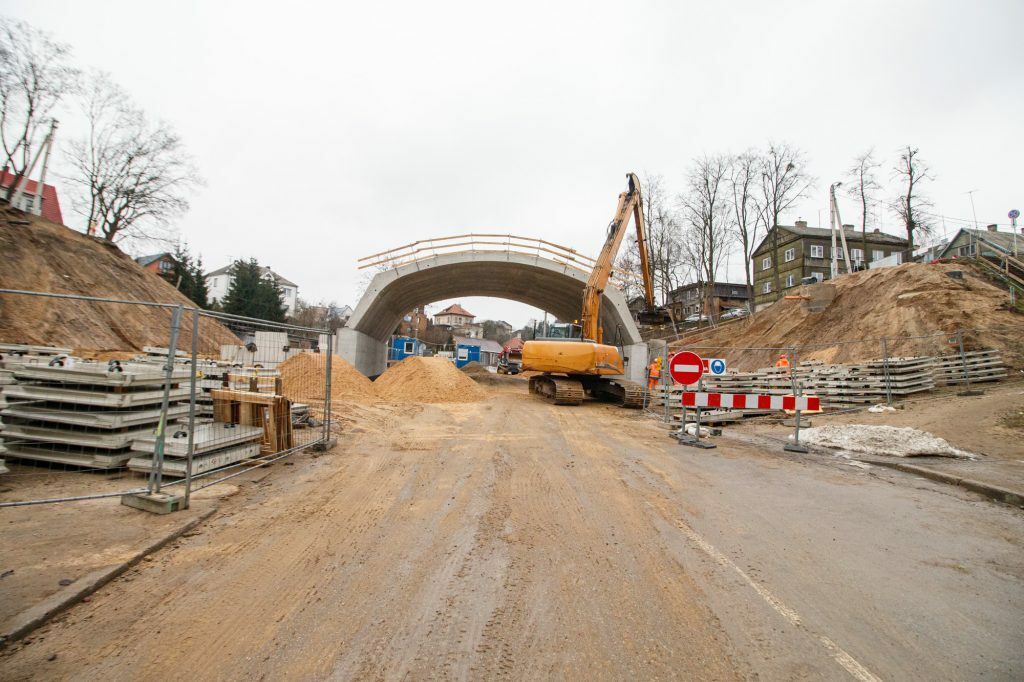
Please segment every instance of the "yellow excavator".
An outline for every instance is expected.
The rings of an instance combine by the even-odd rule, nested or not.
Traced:
[[[654,311],[653,285],[648,260],[648,251],[639,180],[635,174],[628,173],[628,191],[620,194],[615,215],[608,227],[605,243],[584,289],[582,313],[579,323],[553,325],[545,337],[526,341],[522,353],[522,370],[542,372],[529,378],[529,391],[556,404],[580,405],[586,393],[596,398],[617,402],[624,407],[642,407],[645,386],[618,377],[624,374],[623,358],[617,347],[603,344],[603,331],[600,321],[601,298],[611,275],[614,261],[632,216],[636,227],[647,311]]]

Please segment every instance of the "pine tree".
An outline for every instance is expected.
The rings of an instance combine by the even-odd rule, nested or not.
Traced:
[[[208,292],[202,268],[202,261],[200,256],[194,263],[187,245],[179,242],[176,246],[173,254],[174,266],[170,271],[164,274],[165,278],[183,294],[201,308],[209,308]]]
[[[271,276],[263,277],[261,266],[254,258],[247,261],[237,260],[233,263],[230,273],[232,279],[228,291],[223,300],[223,309],[226,313],[271,321],[284,322],[286,311],[283,302],[283,294],[277,282]]]

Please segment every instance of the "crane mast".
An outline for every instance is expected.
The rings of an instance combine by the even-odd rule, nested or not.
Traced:
[[[628,191],[620,194],[615,214],[607,230],[606,240],[598,257],[584,289],[581,322],[583,338],[602,343],[603,332],[599,318],[601,298],[606,287],[612,271],[615,258],[628,227],[631,214],[636,226],[646,305],[648,311],[654,308],[653,284],[648,261],[648,249],[639,179],[634,173],[628,173]]]

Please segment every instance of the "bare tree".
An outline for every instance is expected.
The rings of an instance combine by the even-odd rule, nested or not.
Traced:
[[[70,48],[66,45],[56,42],[48,35],[23,22],[0,18],[0,141],[3,152],[3,164],[15,177],[15,181],[7,188],[5,200],[10,201],[17,186],[28,170],[37,138],[48,127],[55,109],[64,96],[73,92],[78,72],[69,65]]]
[[[900,179],[904,187],[894,209],[895,212],[905,227],[908,243],[904,258],[907,263],[912,259],[915,243],[915,234],[929,234],[932,226],[926,215],[926,209],[931,208],[931,203],[920,194],[920,185],[932,179],[930,170],[926,163],[918,157],[919,149],[908,146],[902,149],[897,165],[893,170],[893,174]]]
[[[684,272],[684,260],[681,225],[676,209],[670,201],[661,175],[649,175],[641,179],[641,190],[649,251],[648,258],[656,297],[664,306],[668,301],[669,293],[680,285]],[[629,246],[616,261],[617,267],[626,272],[638,272],[640,267],[638,245],[633,237],[629,242]],[[627,296],[634,290],[638,296],[640,291],[636,284],[625,286]]]
[[[806,162],[802,151],[786,143],[770,143],[767,150],[759,158],[760,185],[754,199],[757,212],[757,219],[770,237],[771,259],[773,274],[773,289],[776,294],[776,300],[782,296],[777,249],[778,245],[778,228],[780,215],[794,205],[799,199],[803,198],[814,183],[814,178],[806,173],[804,169]]]
[[[740,247],[743,258],[745,278],[748,300],[748,308],[752,311],[754,298],[751,263],[753,251],[757,244],[757,229],[756,210],[753,193],[758,185],[758,176],[759,161],[756,152],[748,151],[734,157],[730,164],[728,185],[731,196],[732,222],[735,241]]]
[[[851,197],[856,199],[861,203],[862,251],[866,258],[868,252],[867,245],[866,231],[870,215],[870,204],[873,196],[880,188],[875,173],[881,164],[874,158],[874,149],[870,149],[855,158],[854,163],[847,173],[847,194]]]
[[[72,141],[67,158],[74,172],[67,179],[78,188],[81,199],[76,209],[85,219],[89,230],[98,229],[106,241],[113,242],[126,238],[166,241],[170,238],[169,222],[189,209],[187,194],[202,182],[179,136],[166,123],[150,124],[143,113],[134,107],[127,95],[104,74],[94,74],[84,96],[84,106],[88,128],[87,138]]]
[[[704,282],[704,309],[709,318],[713,317],[712,303],[717,272],[727,256],[730,237],[731,213],[729,180],[730,174],[730,160],[726,155],[703,156],[694,161],[688,174],[685,193],[680,197],[684,215],[689,227],[687,241],[692,244],[691,258],[697,261],[700,275],[698,280]]]

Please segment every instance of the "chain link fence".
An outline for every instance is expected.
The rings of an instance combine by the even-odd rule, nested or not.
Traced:
[[[335,336],[325,330],[240,317],[178,305],[0,289],[0,306],[21,307],[17,315],[0,315],[2,320],[32,319],[34,328],[2,328],[4,337],[25,343],[0,343],[0,508],[162,492],[184,499],[185,508],[192,492],[312,447],[325,447],[331,440],[331,378]]]

